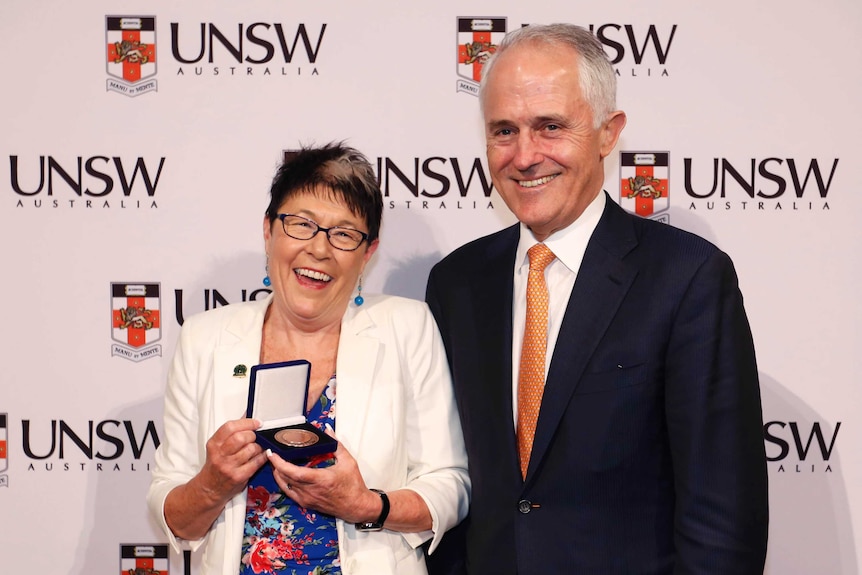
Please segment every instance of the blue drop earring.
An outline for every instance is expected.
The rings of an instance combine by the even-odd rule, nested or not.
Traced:
[[[359,282],[357,287],[358,291],[358,295],[354,298],[354,302],[356,306],[360,306],[364,304],[364,299],[361,294],[362,290],[362,277],[360,274]]]
[[[265,287],[270,287],[271,285],[271,280],[269,276],[268,265],[268,260],[267,263],[265,267],[266,273],[265,277],[263,278],[262,282]]]

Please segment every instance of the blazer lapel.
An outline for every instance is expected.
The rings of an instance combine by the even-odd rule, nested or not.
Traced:
[[[589,361],[637,275],[637,270],[625,263],[622,258],[638,244],[628,215],[611,199],[607,196],[605,210],[589,242],[566,310],[550,365],[544,392],[526,482],[530,480],[545,453]]]
[[[380,343],[378,339],[362,332],[374,326],[371,316],[361,308],[354,308],[351,304],[343,321],[339,342],[336,369],[338,402],[336,432],[338,439],[349,451],[353,451],[362,443],[364,430],[370,427],[364,420],[365,416],[369,411],[367,407],[372,395],[376,365]]]
[[[212,375],[213,396],[211,412],[212,419],[208,422],[209,434],[212,435],[224,422],[243,417],[247,408],[251,366],[259,364],[263,321],[272,296],[256,304],[244,304],[241,312],[234,314],[221,335],[219,344],[213,356]],[[224,524],[240,529],[245,515],[245,491],[237,495],[225,506]],[[237,545],[227,545],[224,554],[223,566],[232,568],[239,564],[241,547],[237,538]],[[246,367],[245,377],[234,377],[235,367],[242,365]],[[233,541],[230,535],[227,541]]]
[[[251,367],[259,363],[263,322],[271,297],[250,308],[248,313],[235,314],[227,325],[213,359],[213,433],[223,422],[244,417],[247,406]],[[246,366],[246,377],[234,377],[234,371],[237,366]]]

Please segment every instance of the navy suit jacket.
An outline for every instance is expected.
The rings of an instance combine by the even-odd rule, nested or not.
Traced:
[[[520,476],[512,412],[512,304],[514,260],[519,237],[518,225],[462,246],[431,269],[426,298],[437,321],[447,349],[466,444],[473,489],[470,515],[429,559],[430,572],[488,575],[611,574],[762,574],[765,561],[768,517],[767,479],[759,385],[752,338],[735,272],[729,257],[704,239],[672,227],[630,215],[608,197],[602,217],[589,242],[552,355],[526,480]]]

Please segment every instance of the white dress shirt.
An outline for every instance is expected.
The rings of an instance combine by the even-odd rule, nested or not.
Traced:
[[[549,294],[548,327],[548,339],[544,373],[547,374],[564,315],[590,238],[598,223],[604,210],[606,199],[604,192],[600,192],[584,211],[578,219],[567,227],[554,233],[543,242],[555,254],[556,259],[547,266],[544,272]],[[529,267],[528,250],[538,242],[529,228],[521,222],[520,227],[520,238],[516,254],[514,270],[512,372],[513,400],[512,404],[514,425],[517,426],[518,412],[518,378],[526,315],[526,296]]]

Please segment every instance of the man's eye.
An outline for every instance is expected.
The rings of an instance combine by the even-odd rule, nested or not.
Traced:
[[[550,131],[555,131],[560,129],[560,126],[555,124],[550,124],[546,126],[546,129]]]

